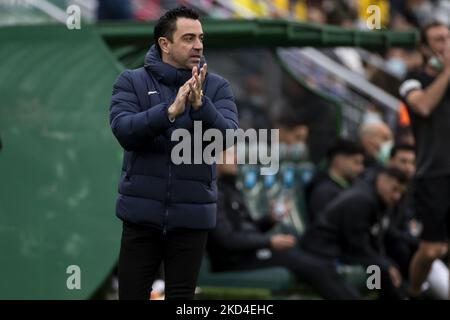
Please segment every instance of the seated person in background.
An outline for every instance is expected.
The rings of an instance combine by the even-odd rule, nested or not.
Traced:
[[[388,230],[386,234],[385,241],[386,253],[398,264],[400,272],[406,280],[409,276],[409,268],[410,262],[414,254],[418,247],[417,221],[415,219],[413,198],[412,197],[411,185],[409,182],[407,191],[398,204],[391,209],[389,214],[390,222]],[[410,182],[415,173],[415,150],[413,145],[400,144],[391,149],[390,158],[387,164],[388,167],[396,168],[403,172],[407,177]]]
[[[362,172],[364,168],[363,166],[364,154],[363,149],[355,143],[349,140],[343,139],[339,139],[328,149],[327,156],[328,168],[327,172],[319,172],[317,173],[307,191],[308,210],[311,221],[315,221],[325,206],[329,203],[344,190],[348,188],[352,183]]]
[[[276,216],[272,210],[259,221],[253,220],[251,216],[242,193],[236,186],[237,172],[237,164],[223,164],[217,164],[218,182],[218,203],[216,228],[210,232],[207,247],[213,271],[222,271],[242,267],[243,261],[257,260],[259,255],[264,255],[265,249],[269,249],[273,251],[281,251],[293,248],[296,244],[296,238],[291,235],[277,234],[271,235],[266,232],[272,229],[282,216]],[[233,156],[234,148],[232,147],[226,151],[229,157]]]
[[[217,164],[219,194],[218,198],[217,219],[216,228],[210,231],[207,243],[207,251],[213,272],[236,270],[251,270],[272,267],[284,267],[294,274],[298,280],[308,284],[317,290],[324,299],[348,299],[359,298],[358,294],[343,281],[337,274],[334,264],[301,251],[296,244],[297,240],[295,236],[282,234],[271,234],[267,232],[283,217],[277,217],[270,207],[269,215],[258,221],[253,220],[247,207],[242,193],[236,186],[237,168],[235,154],[235,147],[231,147],[225,152],[227,159],[235,159],[233,164]]]
[[[359,134],[361,146],[364,150],[364,165],[365,169],[363,175],[372,174],[372,171],[378,169],[383,166],[389,157],[389,152],[392,145],[393,137],[391,129],[386,123],[381,120],[370,120],[362,124],[360,128]]]
[[[386,209],[395,205],[401,198],[406,189],[407,178],[404,173],[394,168],[386,168],[376,174],[374,182],[370,184],[362,180],[349,189],[343,192],[327,206],[318,220],[306,232],[301,242],[303,250],[309,253],[333,262],[351,264],[360,264],[365,266],[376,265],[381,269],[381,287],[380,298],[395,299],[403,298],[401,290],[402,278],[395,263],[384,254],[383,237],[387,228]]]

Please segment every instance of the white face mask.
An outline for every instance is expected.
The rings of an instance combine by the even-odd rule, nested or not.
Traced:
[[[395,75],[400,78],[403,78],[405,75],[407,71],[407,68],[405,63],[402,59],[396,58],[391,58],[386,62],[386,66],[389,71]]]
[[[393,146],[393,141],[391,140],[384,142],[380,147],[377,154],[376,158],[378,162],[384,165],[386,164],[389,158],[391,150]]]

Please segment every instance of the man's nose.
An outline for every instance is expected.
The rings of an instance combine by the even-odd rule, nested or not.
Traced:
[[[194,44],[194,47],[192,47],[196,50],[201,50],[203,49],[203,45],[202,41],[198,38],[197,38]]]

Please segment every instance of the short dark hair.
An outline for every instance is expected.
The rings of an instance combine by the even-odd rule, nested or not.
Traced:
[[[390,153],[390,157],[391,159],[395,157],[397,154],[398,153],[403,151],[407,151],[415,153],[415,148],[413,145],[407,144],[397,144],[391,149]]]
[[[420,43],[423,45],[429,45],[428,39],[428,35],[427,34],[430,28],[439,27],[443,26],[448,28],[450,27],[446,24],[442,22],[438,21],[433,21],[424,25],[420,30]]]
[[[348,139],[342,138],[340,138],[335,141],[327,151],[327,158],[328,162],[330,162],[338,155],[345,155],[349,156],[359,154],[363,155],[364,153],[363,148],[358,144]]]
[[[173,41],[173,34],[176,29],[176,23],[177,19],[181,17],[195,20],[199,20],[199,14],[194,10],[190,8],[184,6],[180,6],[170,10],[160,17],[157,23],[154,28],[154,39],[155,45],[160,55],[162,55],[158,42],[159,37],[167,37],[171,41]]]
[[[379,171],[378,175],[383,174],[384,174],[394,179],[398,182],[403,185],[405,185],[409,183],[409,179],[407,175],[404,172],[397,168],[391,167],[384,167]]]

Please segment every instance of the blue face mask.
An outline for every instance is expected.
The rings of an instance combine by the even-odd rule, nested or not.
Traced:
[[[390,58],[386,63],[386,68],[393,74],[400,78],[402,78],[406,75],[407,69],[405,62],[401,59],[397,58]]]

